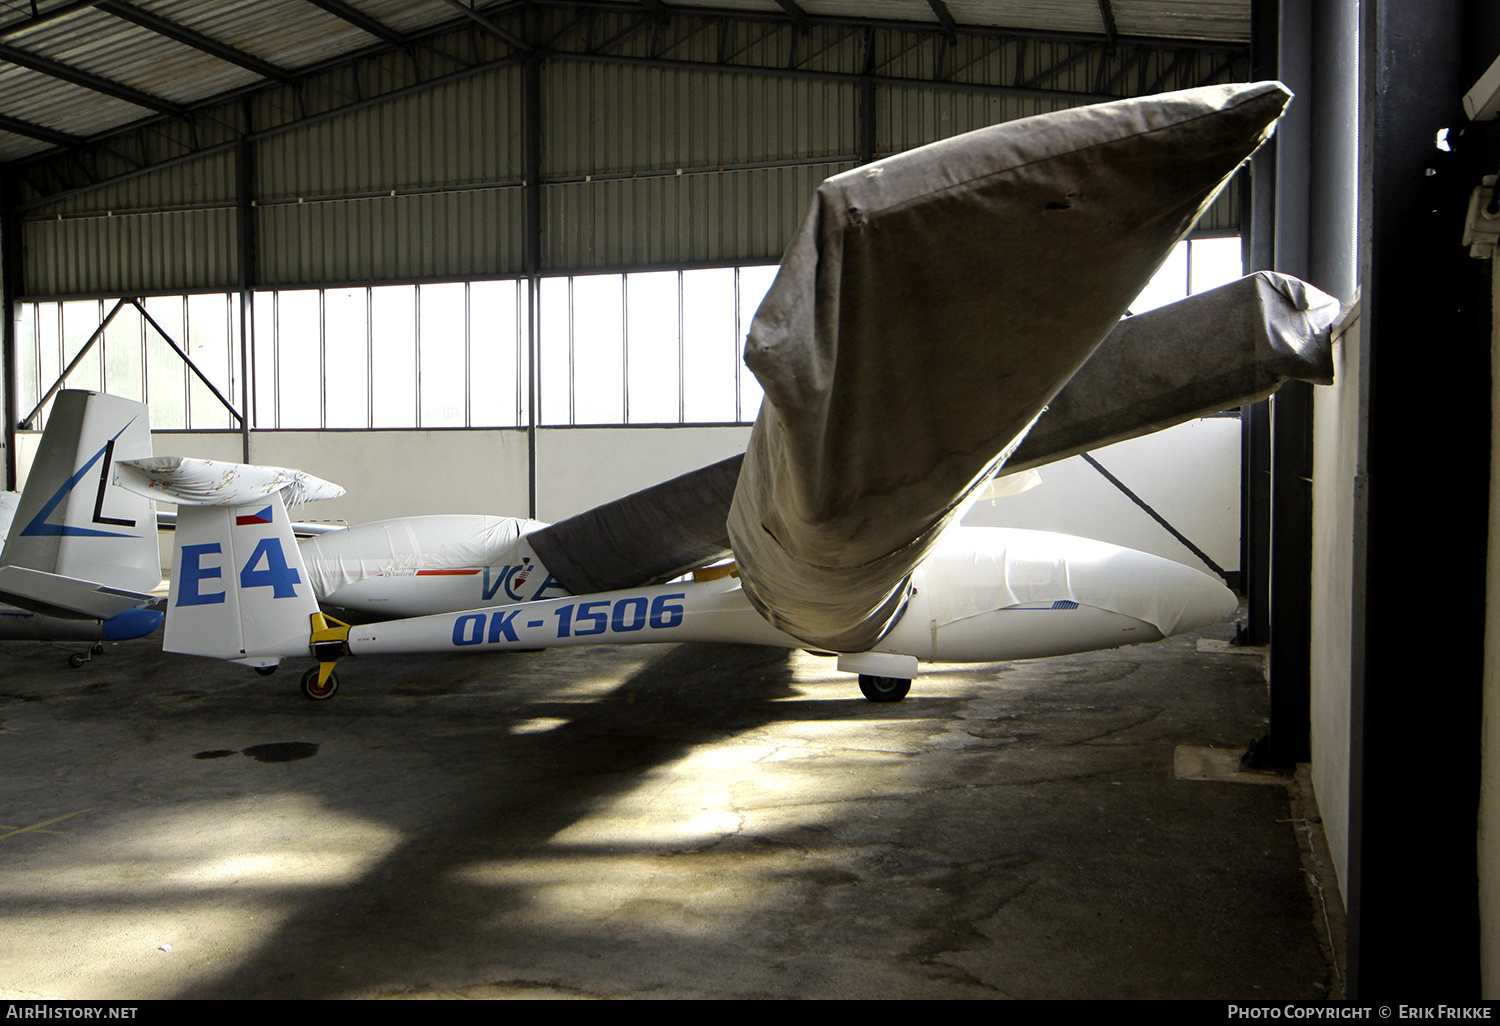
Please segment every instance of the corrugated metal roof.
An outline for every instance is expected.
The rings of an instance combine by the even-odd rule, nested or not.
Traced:
[[[0,1],[0,163],[13,161],[76,139],[89,140],[149,116],[196,104],[265,82],[275,70],[297,75],[336,59],[443,26],[471,22],[447,0],[344,0],[351,17],[339,17],[310,0],[50,0]],[[1238,42],[1248,39],[1250,0],[1106,0],[1119,35]],[[945,9],[960,27],[1099,34],[1107,32],[1100,0],[945,0]],[[938,9],[926,0],[796,0],[806,16],[903,21],[925,26],[939,24]],[[693,3],[666,3],[667,9],[735,11],[782,19],[790,16],[778,0],[697,0]],[[514,3],[479,4],[480,19],[514,18]],[[645,11],[657,5],[621,0],[614,9]],[[164,26],[189,33],[186,41],[160,29]],[[476,19],[475,32],[488,31]]]

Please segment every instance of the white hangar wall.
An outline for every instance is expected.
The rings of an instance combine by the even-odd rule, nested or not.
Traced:
[[[1012,527],[1060,532],[1098,539],[1159,555],[1213,574],[1217,568],[1232,572],[1240,568],[1240,420],[1236,417],[1217,417],[1191,421],[1166,430],[1096,450],[1089,455],[1132,490],[1132,499],[1079,455],[1038,469],[1042,484],[1021,494],[976,502],[963,519],[966,525]],[[1164,520],[1210,560],[1209,564],[1155,518]]]
[[[1313,556],[1316,568],[1311,584],[1314,616],[1310,655],[1311,681],[1312,779],[1336,871],[1347,902],[1350,852],[1351,763],[1350,732],[1353,723],[1352,694],[1348,683],[1353,675],[1357,518],[1359,409],[1363,375],[1360,363],[1360,319],[1358,307],[1348,315],[1334,339],[1335,384],[1318,390],[1314,412],[1316,474],[1313,485]]]

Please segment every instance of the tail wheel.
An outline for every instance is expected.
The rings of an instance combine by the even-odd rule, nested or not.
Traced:
[[[304,696],[311,700],[322,701],[331,698],[337,692],[338,684],[336,675],[330,674],[323,684],[319,685],[319,673],[320,667],[314,666],[304,674],[301,680],[301,689]]]
[[[897,702],[906,697],[909,692],[911,684],[911,679],[877,676],[862,673],[859,677],[859,686],[865,698],[873,702]]]

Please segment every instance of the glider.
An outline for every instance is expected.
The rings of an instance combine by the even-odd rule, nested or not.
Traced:
[[[176,458],[117,461],[117,484],[180,505],[164,648],[263,667],[310,652],[319,663],[302,680],[309,698],[333,695],[335,660],[347,654],[528,649],[577,644],[719,640],[790,646],[834,653],[873,701],[903,698],[921,662],[1011,660],[1158,640],[1229,616],[1237,600],[1217,579],[1164,558],[1057,534],[958,527],[962,511],[997,475],[1263,397],[1288,378],[1331,382],[1328,334],[1339,304],[1297,280],[1265,273],[1152,314],[1120,320],[1133,298],[1238,167],[1267,138],[1290,96],[1277,82],[1205,88],[1070,110],[995,126],[860,167],[824,182],[748,332],[746,360],[767,394],[745,454],[551,526],[513,518],[417,517],[364,525],[297,543],[286,507],[328,485]],[[321,605],[406,617],[353,626],[331,618]]]

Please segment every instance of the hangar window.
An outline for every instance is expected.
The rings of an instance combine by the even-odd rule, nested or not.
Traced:
[[[1238,279],[1242,274],[1241,238],[1237,236],[1193,238],[1179,243],[1170,253],[1160,269],[1131,305],[1131,313],[1141,313]]]
[[[542,280],[539,308],[541,423],[549,426],[623,424],[705,424],[750,422],[758,410],[762,392],[742,362],[743,340],[753,314],[775,276],[775,265],[707,269],[557,277]]]
[[[255,426],[261,429],[375,429],[524,426],[528,422],[527,290],[520,280],[257,292],[254,302],[253,367]],[[752,420],[760,404],[760,389],[741,363],[743,333],[776,272],[775,266],[543,277],[537,308],[539,423],[544,426],[741,423]]]
[[[526,282],[509,280],[266,291],[254,293],[249,358],[251,425],[257,429],[401,429],[521,427],[527,425],[530,385]],[[764,266],[544,277],[537,309],[539,423],[544,426],[749,423],[759,408],[762,392],[742,361],[744,335],[777,270]],[[242,399],[239,296],[231,292],[145,298],[139,307],[110,300],[31,301],[17,304],[18,375],[22,410],[28,412],[92,337],[100,337],[67,376],[70,387],[98,389],[148,403],[157,430],[233,430],[239,426],[214,391],[238,406]],[[1241,273],[1239,237],[1197,238],[1178,245],[1131,308],[1141,312],[1237,278]],[[191,365],[172,349],[182,345]]]
[[[224,430],[236,426],[228,410],[212,393],[216,389],[225,396],[237,395],[238,337],[238,299],[229,293],[145,297],[138,306],[100,299],[19,303],[16,339],[20,407],[24,417],[69,366],[77,361],[66,380],[69,387],[106,391],[150,405],[153,427],[160,429]],[[202,375],[201,379],[172,348],[175,342]]]
[[[260,429],[367,429],[512,427],[525,425],[524,296],[520,282],[507,280],[257,292],[254,299],[254,425]]]

